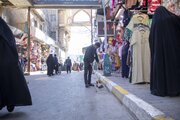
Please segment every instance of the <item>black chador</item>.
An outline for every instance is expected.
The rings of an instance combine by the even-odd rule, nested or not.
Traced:
[[[55,67],[55,65],[54,58],[52,54],[50,54],[47,59],[46,61],[47,65],[47,74],[48,76],[52,76],[53,75],[53,71]]]
[[[155,95],[162,96],[175,96],[180,94],[180,17],[170,12],[164,7],[159,7],[156,11],[153,17],[153,20],[151,28],[149,42],[150,42],[151,58],[151,78],[150,85],[151,93]]]
[[[30,93],[27,84],[20,65],[17,51],[16,46],[15,39],[12,32],[8,26],[2,18],[0,16],[0,109],[5,106],[20,106],[31,105],[32,103]]]

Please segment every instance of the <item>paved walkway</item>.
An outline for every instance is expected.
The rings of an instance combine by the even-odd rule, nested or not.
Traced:
[[[129,83],[129,79],[123,78],[121,77],[119,73],[112,73],[112,76],[106,77],[110,80],[124,88],[126,90],[135,95],[146,102],[150,104],[164,113],[168,116],[174,118],[176,120],[180,120],[180,96],[178,97],[163,97],[155,96],[150,93],[150,85],[148,84],[133,84]],[[98,72],[102,74],[102,71],[98,71]]]
[[[30,76],[26,76],[27,80],[30,81],[28,85],[31,93],[33,105],[32,106],[28,106],[16,107],[13,113],[8,113],[6,109],[0,110],[0,120],[134,120],[134,119],[124,106],[104,87],[102,91],[95,92],[97,90],[93,87],[85,88],[83,77],[83,72],[73,72],[70,74],[66,74],[65,72],[60,75],[56,75],[51,77],[47,77],[46,72],[33,72]],[[93,83],[97,79],[96,75],[92,77]]]

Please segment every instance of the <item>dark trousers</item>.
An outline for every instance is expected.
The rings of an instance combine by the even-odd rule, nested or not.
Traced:
[[[84,79],[85,85],[92,83],[91,82],[92,69],[92,65],[90,63],[86,63],[85,61],[84,66]]]
[[[47,74],[48,76],[52,76],[53,74],[54,67],[52,66],[47,66]]]
[[[128,78],[129,74],[129,66],[127,64],[127,54],[123,55],[122,56],[122,75],[123,79],[124,77]]]
[[[67,73],[70,72],[71,74],[71,66],[67,66],[66,69]]]
[[[55,69],[55,73],[58,74],[58,70],[59,66],[57,64],[54,69]]]

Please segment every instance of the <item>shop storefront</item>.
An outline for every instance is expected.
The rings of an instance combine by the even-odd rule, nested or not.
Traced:
[[[107,39],[108,43],[107,47],[107,51],[104,52],[109,55],[109,59],[111,64],[111,68],[112,72],[118,72],[123,77],[128,78],[130,83],[134,84],[143,83],[150,83],[151,79],[150,74],[152,71],[152,65],[151,60],[152,56],[152,50],[149,37],[152,32],[151,28],[153,21],[156,9],[162,6],[166,6],[162,9],[166,9],[167,13],[171,11],[172,15],[179,16],[179,10],[180,12],[179,6],[180,2],[176,0],[169,2],[166,0],[116,0],[110,0],[109,4],[110,12],[105,15],[109,16],[105,18],[111,18],[114,24],[113,29],[114,27],[114,32],[113,36],[108,36]],[[99,57],[103,62],[103,57],[104,51],[99,51]],[[104,49],[105,45],[102,45],[102,50]],[[160,13],[159,15],[164,15],[164,13]],[[158,30],[157,33],[161,33]]]
[[[43,32],[38,29],[32,27],[31,31],[30,44],[30,71],[33,71],[46,70],[46,60],[50,52],[51,53],[53,54],[58,53],[58,48],[55,44],[54,40],[49,37],[43,33]],[[22,34],[19,38],[19,36],[16,36],[16,40],[17,48],[19,55],[20,59],[23,59],[24,61],[23,63],[25,67],[24,68],[24,72],[27,72],[27,67],[28,61],[27,63],[28,49],[28,42],[27,44],[28,39],[27,34],[22,32],[23,36]],[[39,36],[40,35],[42,36]]]

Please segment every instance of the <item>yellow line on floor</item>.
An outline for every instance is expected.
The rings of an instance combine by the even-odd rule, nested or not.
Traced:
[[[130,93],[121,87],[117,85],[118,86],[114,86],[114,88],[118,90],[120,93],[126,95]]]

